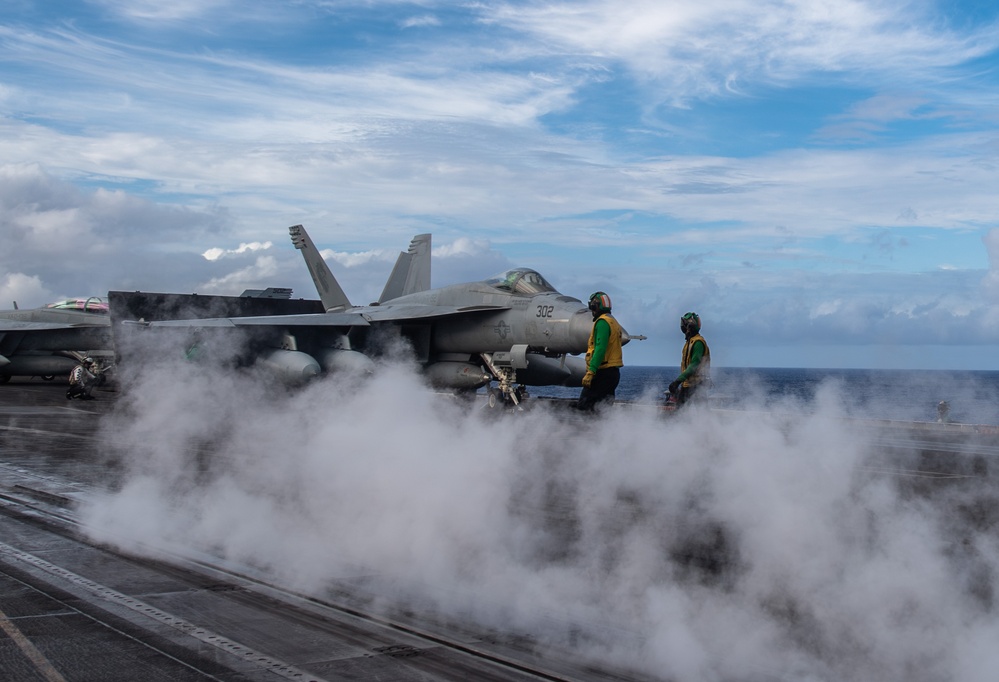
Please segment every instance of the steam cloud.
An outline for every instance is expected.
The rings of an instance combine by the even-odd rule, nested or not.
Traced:
[[[104,427],[124,471],[120,483],[87,506],[84,517],[94,536],[141,552],[156,544],[181,544],[252,565],[299,589],[320,592],[332,581],[372,575],[383,599],[521,634],[605,664],[667,680],[991,680],[999,664],[999,626],[993,596],[999,547],[988,512],[968,513],[992,500],[983,483],[965,482],[927,496],[868,466],[873,446],[837,420],[839,399],[830,388],[793,421],[757,413],[693,411],[666,421],[620,411],[586,423],[559,420],[542,410],[505,417],[431,398],[409,366],[385,362],[370,378],[332,377],[289,392],[244,371],[215,373],[195,364],[151,368],[135,380]]]

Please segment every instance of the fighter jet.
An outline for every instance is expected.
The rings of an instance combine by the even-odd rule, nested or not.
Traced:
[[[485,280],[430,289],[431,234],[415,235],[408,250],[401,253],[377,303],[353,306],[302,225],[289,227],[292,243],[302,254],[317,288],[325,312],[315,313],[143,320],[143,326],[197,329],[200,334],[218,328],[252,330],[258,361],[290,381],[300,381],[327,371],[370,368],[373,356],[392,346],[392,339],[405,339],[429,381],[437,387],[469,392],[496,381],[504,398],[518,403],[524,385],[580,385],[585,369],[582,359],[574,356],[586,351],[593,321],[582,300],[561,294],[536,270],[517,267]],[[198,297],[202,309],[210,297]]]
[[[89,355],[98,359],[111,356],[112,348],[108,303],[104,298],[95,296],[87,298],[73,298],[52,303],[40,308],[19,309],[15,301],[13,310],[0,311],[0,383],[7,383],[12,376],[39,376],[48,380],[58,375],[67,375],[82,358]]]

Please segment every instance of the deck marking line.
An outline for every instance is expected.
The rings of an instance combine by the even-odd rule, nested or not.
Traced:
[[[0,555],[5,555],[36,567],[90,592],[95,596],[141,614],[175,629],[279,676],[299,682],[327,682],[321,678],[199,626],[164,611],[152,605],[74,573],[34,555],[0,542]]]
[[[0,612],[0,627],[15,643],[32,662],[45,679],[51,682],[66,682],[65,678],[57,671],[51,663],[17,627],[6,615],[1,609]]]

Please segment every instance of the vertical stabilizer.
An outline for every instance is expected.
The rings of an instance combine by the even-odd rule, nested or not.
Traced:
[[[431,234],[421,234],[413,237],[407,252],[401,252],[392,271],[378,302],[382,303],[409,294],[425,291],[430,288],[431,274]]]
[[[296,249],[301,251],[316,287],[324,307],[327,311],[334,310],[342,310],[352,307],[347,297],[335,278],[308,234],[302,225],[296,225],[289,228],[292,242]]]

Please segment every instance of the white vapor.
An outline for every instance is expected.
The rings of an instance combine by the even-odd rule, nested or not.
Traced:
[[[841,402],[831,386],[792,422],[754,412],[690,412],[667,422],[618,412],[587,422],[560,421],[542,409],[505,419],[432,398],[408,365],[385,363],[370,378],[330,378],[287,393],[249,373],[217,373],[200,366],[153,367],[127,387],[127,397],[105,423],[125,471],[120,486],[96,497],[83,511],[93,537],[138,551],[160,543],[184,545],[258,567],[290,585],[319,593],[333,580],[372,574],[384,606],[403,604],[514,633],[597,662],[672,680],[770,679],[819,680],[984,680],[994,672],[997,625],[992,599],[999,542],[987,528],[960,523],[959,505],[944,493],[932,500],[903,489],[899,480],[867,469],[872,444],[838,420]],[[966,489],[961,505],[989,499]]]

